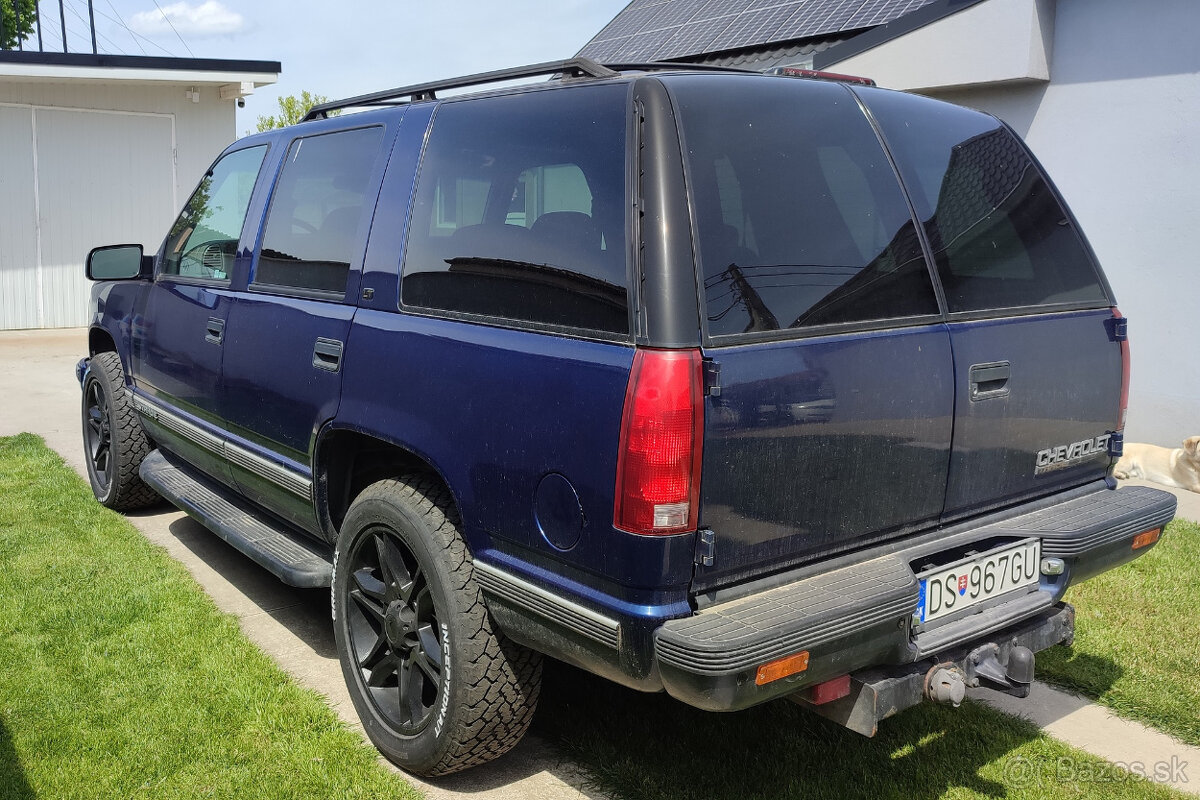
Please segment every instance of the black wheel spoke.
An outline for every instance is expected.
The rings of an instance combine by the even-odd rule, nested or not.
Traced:
[[[359,664],[361,668],[369,671],[373,670],[385,659],[393,656],[386,634],[380,632],[368,653],[360,660]]]
[[[426,679],[421,672],[410,665],[403,665],[398,674],[401,713],[407,711],[411,723],[419,723],[425,715],[426,711],[423,701],[423,692]]]
[[[353,574],[354,581],[363,594],[381,604],[386,603],[386,585],[374,575],[374,570],[368,567],[357,569]]]
[[[399,549],[389,536],[383,534],[375,535],[375,543],[384,583],[390,588],[405,586],[411,583],[412,578],[403,556]]]
[[[393,653],[389,652],[386,657],[382,659],[371,669],[367,679],[367,685],[373,687],[383,687],[389,685],[392,678],[397,676],[400,665],[399,659]]]
[[[381,605],[370,598],[360,591],[351,591],[350,596],[355,602],[377,634],[383,632],[384,616],[385,612]]]
[[[422,667],[431,670],[430,677],[437,680],[442,670],[442,653],[441,646],[436,637],[432,625],[424,624],[417,631],[420,646],[417,651]]]

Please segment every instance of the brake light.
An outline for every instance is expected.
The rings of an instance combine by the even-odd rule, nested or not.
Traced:
[[[864,77],[795,67],[777,67],[767,71],[767,74],[831,81],[867,86],[877,86],[876,82],[872,79]]]
[[[646,535],[662,535],[694,530],[697,526],[703,433],[703,393],[702,358],[699,350],[659,350],[639,348],[635,354],[625,397],[618,454],[614,526],[628,532]]]
[[[1130,353],[1127,326],[1127,322],[1119,310],[1113,306],[1112,312],[1115,323],[1115,327],[1118,332],[1117,338],[1121,349],[1122,371],[1122,379],[1117,430],[1122,432],[1126,424],[1130,379]]]

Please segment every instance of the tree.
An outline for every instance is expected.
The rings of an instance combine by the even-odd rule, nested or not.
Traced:
[[[18,45],[18,40],[26,38],[34,32],[37,15],[37,0],[4,0],[0,0],[0,49],[16,49]],[[18,9],[19,11],[19,26],[18,23]]]
[[[321,95],[314,95],[304,89],[299,96],[291,95],[278,98],[279,115],[259,116],[257,120],[257,131],[261,132],[273,129],[285,127],[300,122],[312,107],[327,102],[328,98]],[[333,116],[340,112],[334,111],[329,114]]]

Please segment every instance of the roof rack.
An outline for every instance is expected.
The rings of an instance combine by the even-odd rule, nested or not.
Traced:
[[[730,67],[705,65],[690,63],[652,62],[603,65],[584,57],[576,57],[568,60],[545,62],[527,66],[487,72],[376,92],[321,104],[313,107],[301,121],[308,121],[327,118],[330,111],[354,107],[394,105],[394,101],[405,99],[416,100],[436,100],[436,92],[445,90],[544,75],[566,74],[576,77],[611,78],[624,71],[712,71],[748,73],[753,71]]]
[[[436,92],[451,89],[537,76],[560,74],[598,78],[615,77],[619,73],[586,58],[577,57],[567,60],[547,62],[515,68],[479,73],[461,77],[397,88],[325,103],[313,107],[301,121],[325,119],[330,111],[352,107],[389,105],[393,101],[404,99],[425,100],[436,99]]]
[[[757,71],[728,66],[712,65],[684,62],[680,63],[674,62],[635,62],[633,63],[605,64],[607,68],[617,72],[630,71],[683,71],[726,72],[746,74],[761,74]]]

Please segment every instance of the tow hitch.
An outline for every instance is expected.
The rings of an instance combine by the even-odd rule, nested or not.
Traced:
[[[1074,631],[1074,609],[1064,602],[1025,622],[963,646],[949,650],[934,659],[927,658],[910,664],[874,668],[851,674],[849,695],[827,703],[814,703],[807,689],[790,696],[795,702],[860,734],[873,737],[880,721],[925,700],[959,706],[968,688],[985,687],[1023,698],[1028,696],[1034,673],[1034,653],[1059,643],[1072,641]]]

